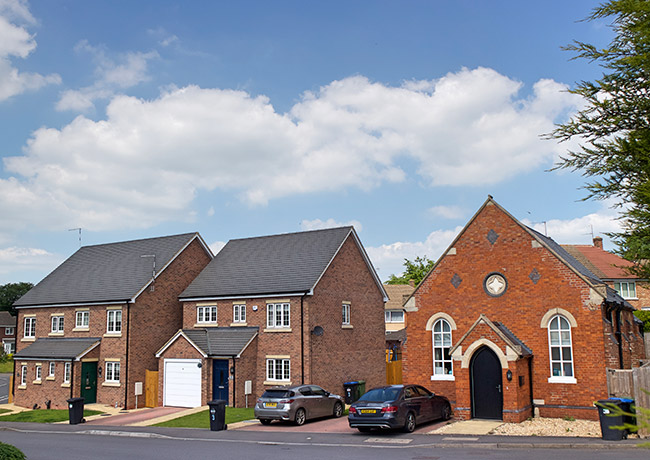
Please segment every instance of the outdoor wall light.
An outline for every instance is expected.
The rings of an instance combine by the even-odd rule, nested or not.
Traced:
[[[508,370],[506,374],[506,377],[508,381],[512,381],[513,374],[512,374],[511,370]]]
[[[101,379],[102,373],[102,367],[98,367],[97,372],[98,370],[98,375]]]

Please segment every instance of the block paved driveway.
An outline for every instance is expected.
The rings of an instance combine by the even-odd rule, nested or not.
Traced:
[[[289,422],[283,422],[275,421],[270,424],[265,426],[256,421],[248,421],[237,424],[237,428],[229,426],[229,429],[245,430],[246,431],[274,432],[283,431],[313,433],[358,433],[365,436],[369,434],[375,435],[400,433],[400,431],[380,430],[374,430],[369,433],[361,433],[355,428],[350,428],[348,422],[347,415],[339,418],[332,418],[316,419],[308,421],[303,426],[297,426]],[[415,433],[425,434],[438,428],[449,422],[437,421],[416,426]]]

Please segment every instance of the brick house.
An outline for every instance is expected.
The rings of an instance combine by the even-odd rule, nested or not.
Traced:
[[[223,399],[235,407],[252,407],[259,396],[270,386],[308,383],[317,384],[334,393],[343,394],[343,382],[364,379],[369,387],[385,383],[384,342],[384,303],[387,296],[353,227],[331,229],[231,240],[180,296],[183,306],[183,325],[159,351],[160,404],[168,406],[200,406],[213,399]]]
[[[14,404],[25,407],[37,405],[42,407],[65,408],[67,398],[83,396],[87,404],[96,402],[130,408],[135,406],[135,382],[144,382],[146,369],[157,370],[155,353],[182,324],[182,309],[177,297],[211,260],[213,255],[198,233],[178,235],[82,247],[14,304],[18,312],[17,351],[15,355]]]
[[[0,311],[0,338],[2,342],[3,349],[1,350],[6,354],[12,354],[15,350],[16,326],[16,318],[7,311]]]
[[[568,252],[609,286],[613,288],[628,302],[637,309],[650,310],[650,285],[647,279],[641,279],[625,270],[633,264],[617,255],[604,250],[602,237],[594,237],[592,245],[562,245]]]
[[[489,197],[461,232],[405,304],[408,322],[407,341],[403,348],[403,381],[425,385],[434,391],[450,398],[458,419],[489,418],[518,423],[535,414],[547,417],[573,416],[577,418],[598,419],[593,401],[607,397],[606,368],[629,368],[638,364],[644,355],[641,331],[632,313],[633,308],[611,288],[551,239],[523,225]],[[620,345],[614,324],[619,324],[625,347]]]
[[[406,318],[403,305],[404,301],[409,298],[415,289],[415,285],[412,281],[411,284],[397,285],[385,284],[384,288],[388,296],[388,300],[385,304],[385,320],[386,340],[387,360],[393,361],[401,359],[401,347],[403,342],[406,337]]]

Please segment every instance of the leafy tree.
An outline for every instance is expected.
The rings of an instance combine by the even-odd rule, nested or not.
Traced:
[[[579,171],[590,180],[584,187],[588,193],[584,199],[615,199],[615,206],[620,208],[623,230],[612,235],[621,255],[636,264],[631,271],[644,278],[650,278],[650,169],[650,3],[646,0],[611,0],[595,8],[586,20],[610,19],[615,36],[609,45],[602,49],[590,44],[577,41],[564,48],[575,53],[574,59],[585,59],[599,64],[604,70],[603,77],[594,81],[581,81],[571,92],[584,98],[587,105],[566,123],[560,125],[547,137],[565,141],[576,137],[582,145],[575,151],[568,151],[553,168]]]
[[[22,282],[18,283],[10,283],[0,286],[0,310],[10,311],[15,317],[16,312],[12,305],[17,300],[34,286],[32,283],[26,282]]]
[[[413,280],[416,286],[418,285],[435,264],[434,261],[429,260],[425,255],[422,259],[418,255],[413,262],[404,258],[404,264],[405,270],[403,274],[398,277],[397,275],[391,274],[386,284],[409,284],[409,280]]]

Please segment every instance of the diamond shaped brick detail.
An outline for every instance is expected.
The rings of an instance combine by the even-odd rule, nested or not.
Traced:
[[[458,274],[454,274],[451,280],[451,284],[457,289],[461,283],[462,281],[462,280]]]
[[[529,277],[534,284],[538,284],[537,283],[541,278],[541,276],[539,272],[534,268],[529,275]]]
[[[495,243],[499,236],[493,229],[490,229],[487,235],[487,238],[489,242],[493,245]]]

